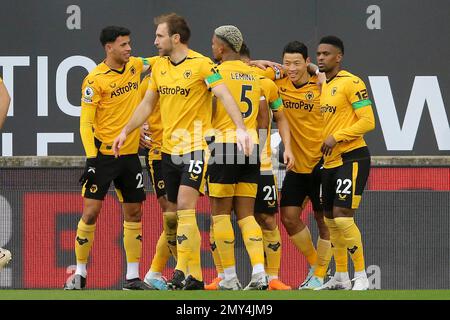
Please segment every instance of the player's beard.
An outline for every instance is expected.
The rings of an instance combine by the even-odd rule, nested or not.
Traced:
[[[159,55],[162,56],[170,56],[173,50],[173,45],[170,43],[167,48],[166,48],[159,50]]]

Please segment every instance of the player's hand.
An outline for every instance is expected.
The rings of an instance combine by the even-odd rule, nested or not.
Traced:
[[[116,137],[113,143],[112,148],[114,152],[114,154],[116,158],[120,156],[120,149],[126,140],[127,136],[126,132],[125,134],[125,129],[123,129],[119,135],[119,136]]]
[[[322,90],[322,86],[326,81],[326,74],[324,72],[320,72],[317,74],[317,78],[318,80],[317,85],[320,91]]]
[[[96,157],[92,158],[87,158],[85,168],[83,173],[79,180],[79,183],[87,188],[89,188],[94,182],[96,170]]]
[[[139,146],[144,149],[150,149],[151,147],[151,141],[152,143],[151,134],[149,130],[148,131],[148,126],[143,126],[140,131],[140,137]]]
[[[236,133],[237,143],[238,149],[239,151],[243,151],[246,156],[250,156],[252,154],[254,145],[252,140],[250,136],[247,131],[247,130],[237,128]]]
[[[286,165],[286,169],[288,172],[288,170],[292,169],[295,163],[295,158],[291,150],[286,148],[283,155],[284,163]]]
[[[333,136],[331,135],[326,138],[321,147],[321,150],[324,155],[327,156],[331,154],[333,148],[337,143]]]
[[[282,69],[283,69],[283,66],[281,64],[267,60],[251,60],[249,63],[250,66],[255,66],[263,70],[266,70],[267,67]]]

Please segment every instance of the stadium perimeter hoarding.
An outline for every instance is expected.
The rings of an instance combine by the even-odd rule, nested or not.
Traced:
[[[162,13],[174,11],[186,17],[192,29],[191,47],[206,55],[210,55],[210,41],[214,28],[223,24],[234,24],[241,29],[254,57],[279,61],[283,46],[290,40],[299,40],[308,44],[313,62],[318,41],[322,35],[334,34],[342,38],[345,44],[344,67],[359,76],[365,81],[373,101],[377,124],[376,130],[366,136],[373,155],[450,155],[450,133],[448,109],[450,102],[450,74],[447,60],[450,55],[448,36],[450,29],[450,2],[437,0],[383,0],[300,0],[269,1],[235,0],[223,1],[191,0],[175,1],[137,0],[126,2],[103,0],[90,1],[46,0],[2,0],[0,14],[3,44],[0,49],[0,73],[13,97],[9,115],[0,139],[0,155],[82,155],[83,151],[79,135],[80,89],[82,78],[104,57],[98,39],[101,28],[112,24],[128,26],[132,31],[133,51],[135,55],[148,56],[155,55],[153,17]]]
[[[448,266],[450,258],[450,215],[450,167],[411,168],[401,167],[374,167],[371,172],[366,191],[356,216],[363,238],[367,270],[372,289],[450,289]],[[13,254],[13,261],[0,272],[0,288],[60,288],[75,270],[74,241],[77,223],[81,217],[82,201],[77,180],[82,168],[22,168],[2,167],[0,171],[0,247],[8,248]],[[88,267],[89,273],[88,288],[98,288],[120,289],[125,275],[126,264],[122,242],[123,230],[119,204],[112,191],[107,197],[97,224],[95,239]],[[149,267],[162,226],[161,215],[155,196],[149,192],[147,200],[144,204],[143,229],[143,253],[140,274],[144,275]],[[293,287],[297,287],[307,274],[307,264],[304,257],[295,250],[279,220],[282,237],[282,256],[280,278]],[[205,281],[209,282],[216,275],[209,247],[210,208],[206,197],[201,197],[197,209],[198,223],[202,238],[202,263]],[[250,278],[251,267],[236,222],[233,221],[236,232],[236,251],[238,275],[242,283],[247,283]],[[317,232],[310,205],[302,213],[303,220],[309,225],[314,239],[317,239]],[[172,259],[163,274],[170,278],[174,263]],[[147,177],[144,185],[150,186]]]

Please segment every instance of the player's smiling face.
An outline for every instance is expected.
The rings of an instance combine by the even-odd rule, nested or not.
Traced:
[[[334,69],[339,62],[340,62],[342,58],[342,54],[338,48],[332,45],[323,43],[318,46],[317,53],[317,59],[319,70],[322,72],[328,72]]]
[[[154,43],[158,50],[160,56],[169,56],[171,53],[173,49],[172,36],[169,35],[169,31],[167,23],[162,23],[157,26],[156,35],[156,37]]]
[[[128,62],[131,55],[131,41],[129,36],[118,36],[114,42],[106,44],[107,48],[107,51],[115,61],[119,64],[124,64]]]
[[[283,64],[286,70],[287,74],[289,78],[292,82],[296,83],[300,81],[307,71],[307,65],[309,62],[309,58],[305,59],[301,53],[285,53],[283,57]]]

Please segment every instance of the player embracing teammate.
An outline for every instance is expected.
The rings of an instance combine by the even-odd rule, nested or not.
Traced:
[[[309,60],[306,46],[299,42],[291,42],[283,50],[283,61],[286,77],[275,82],[279,90],[272,101],[266,101],[270,95],[264,91],[260,75],[242,62],[239,54],[243,41],[241,32],[235,26],[223,26],[216,29],[213,36],[213,54],[219,65],[188,47],[190,30],[184,18],[174,13],[155,17],[156,33],[155,43],[160,56],[151,60],[130,57],[129,32],[120,28],[102,41],[108,57],[83,82],[83,104],[80,130],[88,159],[82,179],[85,202],[83,217],[79,222],[76,240],[77,266],[76,277],[66,285],[66,289],[83,289],[86,284],[86,265],[101,204],[110,182],[114,181],[124,212],[124,241],[128,264],[127,281],[123,288],[132,290],[165,289],[203,290],[204,286],[200,258],[200,234],[197,224],[195,210],[198,197],[205,192],[205,180],[212,205],[212,236],[223,272],[215,287],[227,290],[242,289],[235,270],[234,237],[230,219],[231,211],[235,212],[253,268],[252,279],[246,289],[264,289],[268,287],[264,256],[263,228],[265,235],[275,233],[272,246],[281,241],[276,224],[268,222],[260,217],[255,221],[255,204],[260,176],[260,150],[257,129],[267,128],[268,114],[281,114],[287,151],[285,155],[288,169],[281,193],[281,219],[293,243],[306,257],[311,267],[307,277],[300,287],[304,289],[351,289],[351,283],[347,271],[347,252],[351,255],[355,268],[354,290],[368,290],[360,232],[353,219],[369,174],[370,156],[362,135],[374,128],[374,117],[364,84],[361,79],[339,68],[344,51],[342,41],[333,36],[322,38],[318,50],[319,69],[328,78],[321,84],[316,75],[310,76],[307,71]],[[142,172],[137,156],[139,129],[148,118],[151,127],[142,135],[142,145],[157,126],[161,135],[158,150],[150,149],[148,167],[164,213],[164,229],[157,246],[157,253],[145,281],[141,281],[138,274],[141,246],[141,203],[145,198],[142,182]],[[308,197],[312,201],[319,232],[319,240],[315,249],[308,227],[298,218]],[[161,271],[171,253],[178,261],[171,280],[166,284],[161,277]],[[336,274],[329,282],[322,284],[332,252],[336,262]],[[151,74],[145,81],[146,91],[139,90],[141,72],[146,71],[151,64]],[[137,85],[121,91],[119,87],[125,78]],[[275,280],[280,266],[277,261],[273,266]],[[156,108],[158,125],[151,117]],[[270,188],[276,202],[278,190]],[[121,122],[107,122],[120,115]],[[209,168],[206,158],[211,153]],[[273,258],[279,262],[281,253]],[[290,289],[282,284],[278,289]]]

